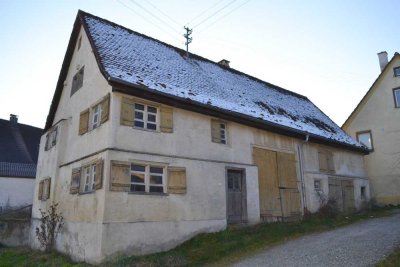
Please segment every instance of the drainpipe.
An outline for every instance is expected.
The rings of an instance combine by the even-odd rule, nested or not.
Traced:
[[[305,140],[298,145],[298,149],[299,165],[300,170],[301,186],[302,190],[303,208],[303,209],[305,213],[308,209],[307,210],[306,192],[304,180],[304,164],[303,160],[304,156],[303,149],[303,145],[309,141],[309,135],[308,133],[305,137]]]

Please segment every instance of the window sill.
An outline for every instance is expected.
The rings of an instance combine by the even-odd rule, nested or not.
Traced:
[[[129,194],[136,195],[140,195],[155,196],[166,196],[170,195],[167,193],[163,193],[149,192],[137,192],[131,191],[127,193]]]
[[[92,190],[94,191],[83,192],[79,192],[78,195],[86,195],[91,194],[96,192],[96,190]]]
[[[138,130],[149,132],[157,133],[161,133],[160,132],[159,130],[154,130],[142,128],[133,126],[132,128]]]

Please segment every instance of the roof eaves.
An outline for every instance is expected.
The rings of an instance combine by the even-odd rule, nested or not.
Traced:
[[[273,132],[284,135],[301,139],[306,139],[307,137],[316,143],[340,147],[353,151],[365,154],[370,153],[364,148],[362,148],[319,136],[271,122],[264,121],[244,114],[220,108],[194,101],[190,99],[186,99],[150,89],[142,85],[132,84],[120,79],[110,77],[109,84],[113,87],[113,91],[131,95],[153,101],[184,109],[211,116],[232,121],[252,127]]]
[[[346,120],[342,125],[341,128],[343,129],[346,125],[352,118],[356,113],[361,105],[366,99],[369,94],[373,89],[382,76],[382,75],[389,67],[389,66],[394,60],[397,56],[400,56],[400,54],[397,52],[396,51],[394,55],[391,59],[386,65],[385,67],[378,76],[375,80],[371,86],[360,101],[349,116]]]

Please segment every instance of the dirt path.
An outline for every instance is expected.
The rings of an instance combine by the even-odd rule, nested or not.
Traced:
[[[300,238],[272,248],[253,256],[243,259],[232,266],[337,266],[372,266],[378,261],[386,257],[395,248],[400,246],[400,212],[396,212],[393,216],[368,220],[345,227],[323,233],[308,235]]]

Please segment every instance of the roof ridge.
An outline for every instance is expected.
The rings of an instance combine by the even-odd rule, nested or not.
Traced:
[[[289,94],[294,96],[308,100],[306,96],[289,90],[273,84],[260,79],[260,78],[255,77],[248,74],[240,71],[233,68],[221,66],[220,64],[209,59],[198,55],[193,53],[188,53],[196,59],[208,62],[213,64],[225,70],[227,70],[236,74],[243,75],[256,81],[264,84],[285,94]],[[78,16],[82,18],[82,16],[88,16],[107,23],[113,26],[122,28],[122,29],[126,30],[130,33],[138,35],[142,37],[159,43],[173,49],[177,52],[182,55],[186,55],[186,50],[179,48],[167,43],[128,28],[124,26],[108,20],[92,14],[82,10],[78,10]],[[85,23],[85,20],[81,20]]]

